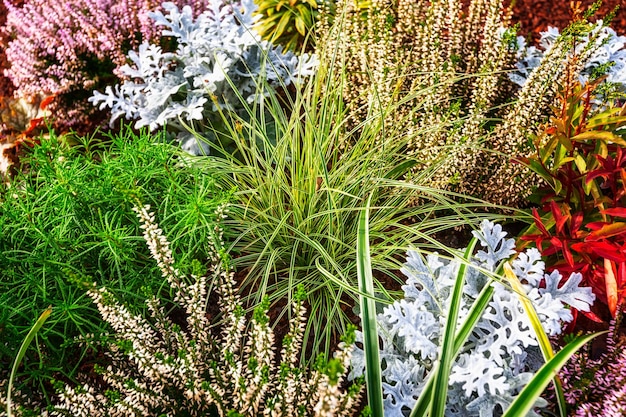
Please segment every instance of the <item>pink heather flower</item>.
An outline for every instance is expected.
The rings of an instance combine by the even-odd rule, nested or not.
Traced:
[[[626,352],[623,341],[619,341],[616,333],[617,324],[613,322],[607,339],[606,350],[598,359],[592,359],[589,352],[577,352],[564,368],[561,373],[564,391],[567,403],[572,407],[573,411],[572,415],[579,417],[620,417],[626,415]]]
[[[154,41],[158,39],[161,29],[155,26],[147,13],[161,9],[161,0],[26,0],[21,7],[8,0],[3,0],[7,11],[7,20],[2,32],[11,40],[6,49],[7,68],[3,74],[12,81],[16,88],[16,96],[27,96],[40,94],[61,96],[76,93],[71,99],[57,102],[57,117],[65,118],[65,124],[73,125],[70,119],[84,115],[86,111],[93,111],[92,106],[81,106],[81,102],[88,97],[93,89],[118,82],[117,69],[126,63],[126,52],[137,48],[144,40]],[[190,5],[197,16],[205,9],[210,0],[174,0],[178,6]],[[77,111],[58,108],[59,104],[68,102],[77,105]]]

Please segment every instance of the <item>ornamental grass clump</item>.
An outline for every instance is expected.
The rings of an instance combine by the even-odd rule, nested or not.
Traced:
[[[108,86],[103,94],[96,90],[89,101],[103,109],[109,107],[112,113],[111,122],[122,116],[129,120],[136,120],[135,127],[148,126],[152,131],[166,125],[182,144],[183,148],[196,155],[209,153],[210,147],[203,142],[215,139],[205,125],[216,126],[221,122],[218,110],[228,110],[244,116],[242,102],[251,103],[268,93],[259,87],[282,90],[314,72],[315,59],[307,54],[300,57],[262,40],[254,28],[257,17],[254,13],[257,7],[252,0],[244,0],[234,4],[224,1],[214,1],[195,19],[189,6],[180,9],[172,2],[163,3],[164,14],[159,11],[149,14],[156,26],[163,27],[163,35],[172,37],[176,44],[175,51],[165,51],[155,43],[143,42],[137,51],[131,50],[128,56],[133,65],[123,65],[119,70],[126,80],[115,87]],[[208,136],[199,141],[185,129],[187,125]]]
[[[249,323],[234,287],[234,281],[218,232],[212,242],[208,275],[184,276],[176,267],[169,244],[149,207],[136,205],[134,209],[140,220],[151,256],[156,262],[162,275],[174,292],[174,303],[185,313],[184,325],[174,323],[159,298],[155,296],[146,301],[150,317],[134,314],[105,288],[87,282],[88,294],[115,333],[106,356],[106,364],[95,369],[100,381],[91,381],[77,387],[60,384],[59,402],[50,410],[42,411],[43,416],[155,416],[159,415],[220,416],[349,416],[358,402],[360,386],[354,385],[344,391],[340,388],[350,360],[354,333],[348,334],[333,359],[320,358],[312,371],[298,367],[298,352],[302,347],[302,334],[306,315],[301,292],[294,294],[292,315],[288,334],[284,337],[279,362],[274,361],[274,338],[267,315],[268,302],[262,302],[255,310]],[[212,328],[206,309],[209,302],[208,285],[214,285],[218,292],[221,318],[219,327]],[[217,216],[223,221],[225,206],[217,210]],[[203,269],[198,262],[195,269]]]
[[[580,286],[582,278],[578,272],[566,278],[556,271],[545,273],[545,266],[538,251],[534,248],[520,254],[511,262],[513,274],[508,281],[496,279],[504,264],[515,252],[515,240],[508,239],[500,226],[484,220],[479,231],[471,232],[483,248],[472,257],[471,252],[450,250],[451,258],[432,253],[425,257],[416,250],[410,250],[402,271],[408,278],[403,288],[404,298],[384,308],[378,317],[385,417],[400,417],[411,411],[418,401],[427,405],[434,386],[428,381],[443,367],[442,344],[449,320],[458,321],[458,333],[452,333],[453,337],[463,334],[466,320],[473,320],[478,311],[479,317],[453,354],[448,377],[445,382],[448,389],[445,415],[480,416],[502,415],[541,366],[546,353],[529,312],[528,305],[534,310],[542,334],[553,336],[560,334],[564,325],[573,319],[570,308],[588,311],[595,298],[590,288]],[[363,350],[356,347],[352,361],[354,369],[350,376],[359,376],[367,370]],[[456,287],[463,285],[457,316],[449,317]],[[545,407],[545,400],[537,400],[535,407]],[[356,340],[363,342],[360,331]],[[530,415],[539,416],[535,410]]]
[[[315,75],[296,91],[287,109],[282,104],[283,97],[271,92],[264,100],[249,105],[242,99],[248,116],[236,117],[222,113],[228,131],[219,133],[215,156],[191,159],[217,176],[224,189],[236,189],[228,223],[229,228],[236,236],[232,243],[232,252],[239,254],[232,260],[237,269],[246,275],[241,288],[257,301],[268,294],[272,305],[278,305],[301,284],[307,289],[307,300],[312,307],[305,334],[315,351],[328,352],[330,341],[345,330],[350,321],[349,312],[358,300],[355,260],[360,211],[370,197],[372,202],[371,233],[376,239],[372,247],[372,261],[375,269],[391,281],[399,268],[398,255],[403,249],[432,233],[463,225],[483,215],[473,213],[472,208],[483,210],[486,203],[474,200],[464,205],[455,203],[446,193],[423,186],[429,180],[430,170],[423,170],[421,179],[415,176],[413,186],[403,181],[414,162],[406,158],[406,144],[415,137],[405,130],[406,123],[386,124],[386,117],[392,109],[373,110],[361,122],[357,133],[348,122],[343,99],[345,91],[353,88],[349,82],[335,83],[338,72],[345,71],[338,62],[321,60]],[[392,299],[383,285],[376,283],[382,298]],[[353,147],[342,149],[342,145],[350,135],[354,141]],[[419,197],[423,201],[419,207],[411,207],[410,203]]]

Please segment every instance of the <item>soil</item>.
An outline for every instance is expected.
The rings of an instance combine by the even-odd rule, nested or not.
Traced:
[[[570,1],[562,0],[513,0],[513,23],[520,23],[520,35],[531,35],[533,39],[538,40],[540,32],[547,30],[548,26],[557,27],[560,31],[564,28],[571,22],[572,16],[572,10],[570,6]],[[620,35],[626,34],[626,6],[622,0],[603,0],[602,5],[595,15],[595,19],[602,19],[618,6],[622,6],[616,12],[610,26]],[[582,8],[586,10],[595,1],[591,0],[582,0],[574,3],[580,3]]]

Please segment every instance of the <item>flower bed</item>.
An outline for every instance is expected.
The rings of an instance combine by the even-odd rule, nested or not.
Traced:
[[[521,1],[512,12],[502,0],[408,2],[336,0],[332,2],[227,0],[159,2],[72,0],[5,2],[6,74],[20,99],[2,99],[3,152],[10,151],[15,164],[5,171],[0,193],[0,357],[1,415],[214,415],[219,416],[296,415],[453,416],[622,415],[624,378],[610,379],[604,365],[617,374],[623,364],[620,320],[626,293],[626,210],[626,40],[618,13],[612,26],[596,18],[600,4],[587,8],[576,3],[566,26],[554,12],[554,25],[533,38],[519,35],[542,28],[549,9],[514,15],[529,4]],[[443,245],[434,236],[458,236],[468,236],[466,248]],[[601,353],[592,359],[586,346],[593,338]],[[518,31],[514,21],[535,23]],[[506,238],[509,226],[520,235]]]

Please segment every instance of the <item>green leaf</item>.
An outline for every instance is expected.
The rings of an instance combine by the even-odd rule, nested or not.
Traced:
[[[547,335],[542,326],[541,321],[532,303],[527,297],[518,278],[513,271],[508,261],[503,264],[505,275],[512,287],[517,294],[531,323],[539,344],[539,346],[545,361],[548,362],[554,357],[554,352]],[[566,417],[566,403],[561,382],[556,374],[553,380],[561,417]]]
[[[536,401],[543,392],[554,376],[565,364],[576,351],[586,343],[599,335],[607,331],[584,336],[579,336],[569,343],[548,362],[542,366],[525,388],[520,393],[511,404],[502,417],[525,417],[532,408]]]
[[[556,151],[554,155],[554,159],[553,163],[555,168],[560,167],[562,164],[562,160],[567,157],[566,156],[568,152],[569,151],[573,150],[573,144],[570,150],[569,148],[568,150],[567,146],[560,146],[556,148]]]
[[[465,272],[478,239],[473,238],[465,251],[463,258],[466,262],[462,262],[459,268],[454,285],[444,331],[439,360],[439,366],[433,376],[434,378],[433,389],[434,389],[430,411],[430,417],[443,417],[445,414],[449,381],[449,377],[452,365],[457,353],[455,340],[456,332],[456,327],[459,316],[463,293],[463,288],[465,280]]]
[[[587,165],[585,160],[580,154],[576,154],[575,158],[574,156],[574,161],[580,173],[584,173],[587,172]]]
[[[303,36],[306,34],[306,28],[304,20],[299,16],[298,15],[295,19],[295,26],[297,31]]]
[[[288,25],[289,25],[291,16],[290,13],[287,13],[283,14],[273,34],[274,38],[280,38],[284,33]]]
[[[555,180],[550,172],[544,168],[544,167],[538,160],[531,159],[528,164],[529,168],[543,179],[554,188],[554,184]]]
[[[7,417],[12,417],[12,412],[11,410],[12,402],[11,395],[12,397],[13,384],[16,372],[30,345],[38,332],[41,328],[52,312],[52,308],[50,305],[40,316],[28,333],[26,337],[22,343],[18,352],[12,368],[8,384],[6,403],[7,409]]]
[[[540,153],[543,164],[545,164],[549,158],[550,158],[556,147],[558,143],[558,139],[554,134],[543,147],[540,147]]]
[[[626,148],[626,140],[610,131],[585,131],[571,138],[574,141],[582,142],[588,140],[596,140],[613,143]]]
[[[573,145],[571,140],[568,136],[561,134],[558,135],[558,140],[563,146],[566,150],[571,152],[573,149]]]
[[[369,240],[369,210],[371,198],[371,194],[368,199],[366,208],[362,211],[359,220],[359,224],[357,244],[357,272],[359,289],[362,294],[367,294],[367,296],[359,295],[361,308],[363,335],[364,339],[363,346],[365,357],[365,375],[369,405],[374,416],[383,416],[384,407],[383,402],[382,379],[379,352],[379,341],[377,329],[376,306],[374,299],[374,289],[370,255]]]

